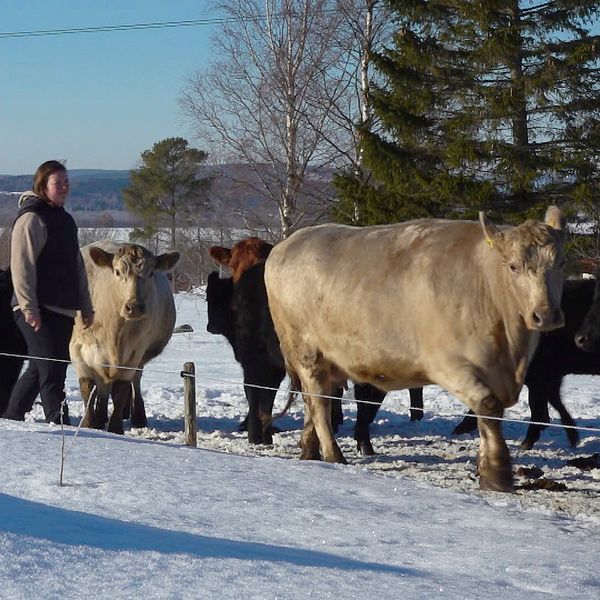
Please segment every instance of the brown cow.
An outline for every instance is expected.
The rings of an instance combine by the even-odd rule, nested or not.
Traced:
[[[477,413],[481,440],[478,461],[481,489],[512,491],[513,481],[510,458],[499,421],[483,417],[502,417],[504,409],[516,403],[539,332],[563,326],[563,315],[560,308],[564,238],[562,216],[559,208],[549,207],[545,224],[530,220],[517,227],[495,227],[481,212],[480,222],[425,219],[390,225],[359,228],[330,224],[299,230],[274,248],[266,261],[265,280],[271,313],[289,374],[300,379],[306,403],[305,424],[301,439],[302,459],[320,459],[319,446],[325,461],[346,462],[332,434],[328,400],[320,398],[348,379],[369,383],[385,391],[437,383],[462,400]]]
[[[108,239],[82,248],[95,315],[92,327],[83,329],[80,317],[76,318],[70,345],[70,355],[79,378],[86,409],[83,426],[101,428],[105,426],[108,396],[112,395],[113,409],[108,428],[110,432],[123,433],[123,411],[128,407],[132,383],[138,396],[133,399],[132,424],[136,418],[145,421],[140,391],[141,368],[164,349],[172,334],[175,321],[175,309],[172,290],[166,275],[179,261],[179,253],[172,253],[156,256],[142,246],[135,244],[118,244]],[[90,397],[92,383],[96,386],[98,392]]]

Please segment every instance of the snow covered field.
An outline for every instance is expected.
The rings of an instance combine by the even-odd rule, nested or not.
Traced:
[[[298,461],[303,412],[299,402],[276,423],[282,432],[274,436],[274,447],[251,447],[237,428],[247,411],[240,370],[225,339],[206,333],[206,305],[201,295],[177,294],[177,325],[190,324],[194,332],[175,334],[164,353],[147,366],[142,383],[149,422],[148,429],[129,430],[124,437],[87,430],[74,437],[75,427],[67,428],[65,485],[59,486],[61,430],[44,422],[38,405],[24,424],[0,420],[0,451],[3,457],[0,491],[1,598],[206,598],[364,598],[366,594],[381,598],[600,598],[599,551],[600,515],[600,432],[581,431],[581,445],[571,450],[562,429],[548,428],[532,452],[519,451],[528,415],[525,389],[518,405],[505,415],[524,422],[504,424],[517,478],[517,494],[480,493],[475,472],[478,437],[451,435],[466,408],[435,385],[425,389],[425,419],[410,423],[406,390],[388,396],[370,430],[377,456],[365,459],[358,454],[352,437],[356,407],[348,393],[344,423],[337,437],[350,465],[333,465]],[[579,425],[600,430],[600,378],[572,376],[563,383],[564,401]],[[198,408],[198,450],[183,446],[183,385],[180,372],[185,361],[195,361]],[[83,412],[75,375],[70,367],[67,380],[70,412],[77,420]],[[282,390],[275,404],[283,407],[286,390]],[[584,459],[581,466],[569,464],[572,459]]]

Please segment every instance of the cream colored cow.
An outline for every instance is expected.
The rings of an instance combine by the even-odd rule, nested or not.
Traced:
[[[333,388],[349,379],[372,384],[385,391],[437,383],[455,395],[477,414],[480,433],[479,468],[481,488],[511,491],[513,483],[509,453],[498,421],[482,417],[501,417],[505,408],[516,403],[539,332],[559,327],[564,323],[560,305],[563,276],[563,224],[560,210],[551,206],[543,223],[528,221],[519,226],[497,228],[482,214],[479,222],[426,219],[391,225],[360,228],[331,224],[302,229],[274,247],[266,262],[265,279],[270,309],[290,377],[299,379],[305,393],[305,423],[301,441],[303,459],[324,459],[331,462],[346,462],[332,434],[329,402],[316,395],[331,395]]]
[[[174,268],[180,258],[178,252],[156,256],[140,245],[105,240],[82,247],[94,312],[94,322],[90,328],[84,330],[80,318],[76,319],[70,346],[70,355],[79,378],[82,394],[87,405],[83,426],[103,428],[107,419],[108,396],[112,394],[113,410],[108,427],[109,431],[123,434],[123,412],[129,405],[132,383],[135,389],[132,410],[132,425],[143,426],[146,418],[140,391],[141,368],[164,349],[172,334],[175,322],[175,309],[172,290],[165,273]],[[94,384],[97,392],[91,394]]]

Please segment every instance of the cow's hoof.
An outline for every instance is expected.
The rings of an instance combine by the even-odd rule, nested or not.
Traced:
[[[410,416],[410,420],[411,422],[415,421],[419,421],[422,420],[423,416],[423,412],[421,411],[411,411]]]
[[[574,429],[567,429],[566,431],[569,442],[571,447],[574,448],[578,446],[580,440],[578,432]]]
[[[330,463],[347,464],[347,461],[339,448],[334,448],[331,453],[326,453],[323,457],[325,461]]]
[[[368,456],[372,456],[376,455],[376,453],[373,448],[371,443],[368,441],[364,441],[360,443],[358,443],[358,449],[361,455],[366,457]]]
[[[487,476],[480,474],[479,486],[482,491],[491,491],[511,493],[515,492],[514,487],[512,473],[498,472],[499,473],[494,473]]]
[[[530,439],[527,438],[522,441],[520,445],[520,449],[523,450],[527,451],[532,449],[534,444],[534,441]]]
[[[118,424],[113,423],[109,421],[108,432],[120,435],[124,435],[124,429],[122,423]]]
[[[320,461],[321,457],[319,453],[316,454],[312,452],[306,452],[302,450],[300,458],[302,459],[300,460],[313,460]]]
[[[476,418],[472,417],[465,417],[453,430],[453,435],[459,435],[463,434],[470,433],[477,429],[477,422]]]
[[[146,428],[147,426],[147,420],[146,418],[140,419],[135,418],[130,421],[132,427],[137,428]]]

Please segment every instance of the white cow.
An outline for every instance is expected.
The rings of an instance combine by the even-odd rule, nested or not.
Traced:
[[[424,219],[392,225],[358,228],[332,224],[302,229],[274,247],[266,261],[265,277],[269,306],[289,374],[301,382],[306,401],[305,424],[301,441],[303,459],[319,459],[321,450],[324,459],[333,462],[346,462],[332,433],[328,401],[320,398],[349,379],[370,384],[385,391],[437,383],[461,399],[477,414],[480,433],[479,470],[482,489],[512,490],[512,475],[509,453],[498,422],[483,417],[501,417],[504,409],[516,403],[539,332],[559,327],[565,322],[560,305],[563,276],[563,227],[561,211],[554,207],[547,212],[546,224],[528,221],[517,227],[497,228],[482,214],[480,222]]]
[[[146,417],[140,391],[141,370],[148,361],[160,354],[170,339],[175,323],[175,307],[171,285],[165,273],[172,270],[180,259],[176,252],[156,256],[141,245],[104,240],[82,247],[94,312],[94,324],[85,330],[80,318],[76,319],[70,346],[70,354],[79,379],[86,410],[83,426],[101,428],[106,424],[109,393],[113,400],[113,411],[108,427],[110,432],[123,433],[123,416],[129,405],[132,383],[135,389],[132,410],[132,425],[145,426]],[[91,394],[94,385],[97,392]]]

